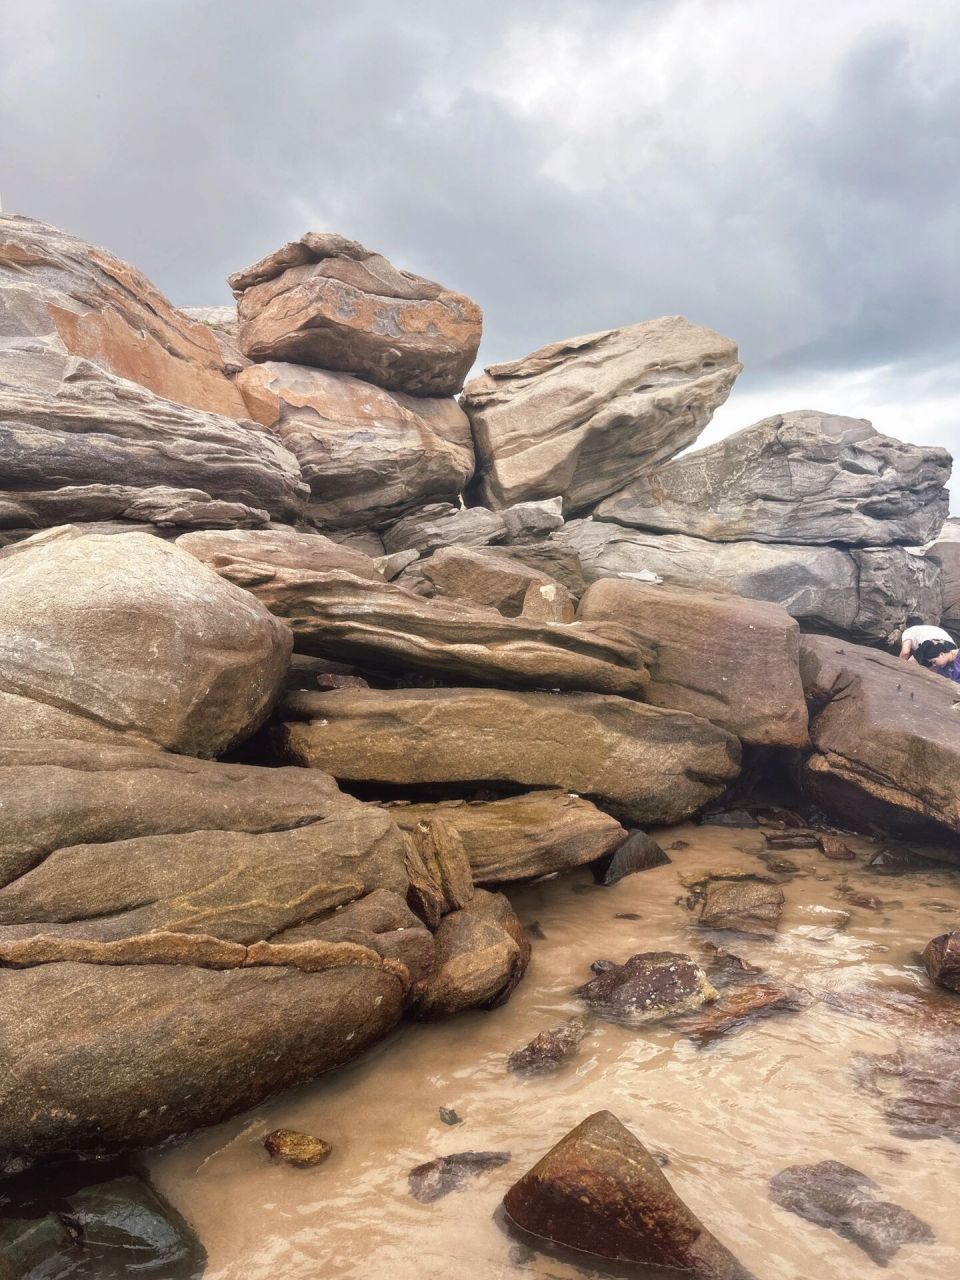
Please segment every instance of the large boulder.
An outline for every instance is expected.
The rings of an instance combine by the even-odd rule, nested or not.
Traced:
[[[473,474],[474,454],[469,421],[455,400],[412,396],[383,389],[352,376],[280,362],[252,364],[236,378],[251,417],[274,430],[287,449],[296,456],[311,491],[309,515],[319,526],[334,528],[388,523],[427,503],[455,501]]]
[[[573,520],[551,536],[549,543],[577,553],[588,581],[606,577],[660,577],[669,584],[716,592],[732,593],[781,605],[805,630],[824,631],[888,645],[898,639],[908,616],[940,617],[941,597],[938,566],[919,553],[900,547],[871,549],[750,542],[717,543],[681,534],[663,534],[625,528],[602,520]]]
[[[292,645],[289,630],[249,594],[228,583],[185,552],[147,534],[79,534],[68,528],[48,531],[0,551],[0,737],[14,739],[70,737],[92,740],[124,739],[197,756],[215,756],[252,733],[269,714],[286,672]]]
[[[960,519],[952,519],[945,522],[936,539],[925,548],[925,555],[941,569],[942,605],[941,624],[958,639],[960,631]],[[935,618],[931,616],[927,620],[935,622]]]
[[[951,460],[947,450],[904,443],[876,432],[866,420],[802,410],[768,418],[711,446],[676,459],[643,476],[599,505],[597,517],[624,525],[727,542],[749,540],[772,543],[885,545],[924,543],[938,532],[947,514]]]
[[[139,384],[156,395],[209,413],[238,418],[246,417],[241,395],[226,375],[216,338],[206,326],[194,323],[177,311],[139,271],[103,250],[44,223],[23,217],[0,213],[0,371],[11,352],[36,350],[87,358],[102,369]]]
[[[445,783],[505,784],[524,787],[557,787],[593,798],[612,813],[640,825],[681,821],[721,792],[739,774],[739,742],[724,731],[687,713],[668,711],[621,698],[589,694],[522,693],[472,689],[399,689],[290,694],[283,705],[287,721],[280,736],[282,752],[290,762],[324,770],[339,778],[386,784]]]
[[[242,352],[255,361],[280,360],[349,373],[388,389],[423,396],[449,396],[459,391],[476,355],[481,336],[482,314],[475,302],[436,283],[397,268],[380,255],[335,233],[308,233],[228,279],[237,299],[240,322],[239,342]]]
[[[272,612],[284,618],[292,629],[297,650],[352,664],[392,670],[396,667],[480,683],[525,685],[639,695],[646,685],[646,651],[633,634],[614,624],[553,625],[523,618],[506,618],[492,609],[460,601],[433,601],[385,581],[376,582],[341,569],[300,570],[278,565],[271,556],[267,561],[236,561],[215,566],[228,580],[255,593]]]
[[[523,501],[562,495],[567,513],[584,509],[692,444],[730,390],[740,369],[735,343],[678,316],[568,339],[542,348],[521,359],[491,367],[467,385],[461,402],[472,422],[477,449],[479,500],[496,509]]]
[[[807,713],[799,672],[799,627],[781,607],[740,597],[617,579],[602,579],[592,584],[581,600],[578,616],[581,620],[618,622],[638,634],[655,649],[645,700],[652,704],[686,711],[710,720],[751,743],[798,747],[807,744]],[[763,681],[757,681],[757,670],[764,670]]]
[[[680,1200],[645,1146],[608,1110],[594,1113],[566,1135],[506,1193],[503,1204],[510,1219],[524,1231],[549,1242],[615,1261],[688,1273],[697,1280],[751,1280],[751,1275]]]
[[[33,528],[73,521],[124,520],[185,527],[225,527],[266,524],[270,518],[292,522],[301,514],[308,491],[295,458],[266,427],[173,402],[101,368],[93,362],[43,350],[5,350],[0,345],[0,528]]]
[[[818,801],[846,819],[888,830],[921,833],[944,843],[940,855],[958,859],[956,836],[960,831],[960,686],[938,674],[881,652],[820,636],[804,636],[801,643],[801,673],[811,712],[810,734],[815,750],[805,766],[805,783]]]
[[[233,575],[240,585],[245,585],[242,571],[231,566],[256,564],[264,574],[268,568],[287,569],[310,572],[341,571],[375,582],[383,582],[383,576],[369,555],[308,529],[294,529],[282,526],[273,526],[267,529],[243,530],[202,530],[180,535],[176,540],[176,546],[192,555],[228,579]]]
[[[612,853],[625,841],[627,834],[616,820],[581,797],[562,791],[542,790],[491,801],[446,801],[435,803],[398,803],[390,806],[390,815],[401,829],[409,830],[438,817],[458,833],[468,857],[474,882],[481,884],[500,883],[534,878],[588,863]]]

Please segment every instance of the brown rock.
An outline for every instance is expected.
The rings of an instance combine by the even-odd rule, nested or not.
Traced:
[[[799,672],[799,627],[780,606],[696,590],[615,579],[603,579],[590,585],[581,601],[578,613],[580,620],[616,622],[632,629],[653,647],[656,655],[645,699],[653,704],[687,711],[717,723],[744,740],[760,744],[801,747],[807,744],[807,713]],[[765,678],[757,680],[757,671],[762,667]]]
[[[530,1073],[556,1069],[574,1055],[585,1034],[585,1026],[581,1018],[572,1018],[558,1027],[540,1033],[524,1047],[513,1052],[508,1058],[507,1067],[511,1072]]]
[[[601,858],[594,866],[594,879],[599,883],[612,886],[628,875],[670,863],[670,858],[653,838],[643,831],[634,831],[627,838],[613,853],[610,857]]]
[[[255,361],[280,360],[350,373],[388,389],[424,396],[449,396],[458,392],[479,348],[483,316],[475,303],[433,282],[399,269],[358,243],[331,233],[309,233],[228,279],[238,299],[240,350]]]
[[[411,884],[410,891],[423,908],[418,914],[432,923],[448,912],[463,909],[472,898],[474,890],[470,865],[458,830],[439,816],[430,816],[406,827],[408,850],[406,865]]]
[[[752,880],[715,880],[708,884],[699,916],[699,923],[705,928],[734,930],[766,937],[775,936],[784,902],[783,892],[775,885]]]
[[[922,962],[931,981],[950,990],[960,993],[960,931],[953,931],[934,938],[926,946],[922,954]]]
[[[666,711],[624,699],[584,694],[509,693],[497,690],[455,689],[403,689],[386,691],[336,691],[324,694],[291,693],[283,705],[289,719],[280,736],[281,751],[288,761],[331,772],[335,777],[388,783],[455,782],[506,782],[535,787],[558,787],[597,799],[610,811],[642,824],[678,822],[716,795],[739,771],[739,744],[725,732],[684,713]]]
[[[542,790],[494,801],[451,801],[432,804],[398,804],[389,807],[390,815],[400,828],[408,831],[436,816],[459,834],[468,858],[474,882],[481,884],[497,884],[534,878],[594,861],[620,845],[626,833],[617,821],[587,801],[565,792]]]
[[[439,549],[428,560],[418,563],[417,570],[425,581],[431,595],[465,600],[496,609],[506,617],[524,616],[538,621],[573,622],[575,614],[575,605],[568,591],[556,580],[512,557],[506,550],[478,549],[457,546]]]
[[[463,508],[447,503],[435,503],[399,520],[383,533],[384,548],[390,553],[406,550],[416,550],[422,557],[446,546],[480,547],[503,541],[506,536],[506,523],[500,514],[481,507]]]
[[[281,1128],[271,1132],[264,1140],[264,1147],[272,1158],[279,1159],[298,1168],[313,1167],[322,1163],[328,1158],[333,1149],[331,1144],[318,1137],[289,1129]]]
[[[501,1167],[510,1161],[511,1157],[509,1152],[460,1152],[438,1158],[415,1167],[408,1176],[408,1183],[411,1196],[422,1203],[433,1203],[460,1187],[467,1181],[489,1170]]]
[[[856,855],[839,836],[823,835],[819,839],[819,844],[822,851],[828,859],[843,861],[856,860]]]
[[[245,587],[243,565],[255,566],[247,570],[251,589],[262,577],[265,585],[269,580],[269,570],[285,568],[310,572],[342,571],[378,583],[383,579],[373,560],[361,551],[340,544],[311,531],[274,526],[264,530],[204,530],[181,535],[176,540],[177,545],[219,573]]]
[[[717,998],[717,993],[700,967],[688,956],[672,952],[652,952],[633,955],[622,965],[605,965],[595,978],[574,993],[586,1004],[606,1020],[636,1026],[692,1011]]]
[[[506,1193],[504,1207],[511,1220],[525,1231],[550,1242],[616,1261],[688,1271],[701,1280],[751,1280],[750,1274],[682,1203],[643,1144],[608,1111],[596,1112],[569,1133]]]
[[[483,502],[494,508],[562,494],[566,512],[584,509],[692,443],[728,394],[740,369],[735,344],[715,333],[675,316],[566,340],[542,348],[521,359],[490,367],[466,387],[462,403],[472,422],[478,455],[478,490]]]
[[[530,956],[530,943],[505,897],[478,890],[465,908],[444,917],[436,931],[436,965],[418,1006],[422,1016],[433,1017],[450,1015],[472,1007],[490,1007],[505,1002],[522,977]]]
[[[721,995],[709,1009],[681,1022],[677,1028],[687,1036],[705,1040],[717,1037],[746,1024],[776,1013],[800,1011],[810,1003],[810,996],[798,989],[772,983],[759,983],[739,986]]]
[[[0,679],[0,738],[70,738],[148,743],[186,754],[215,756],[252,733],[265,720],[279,692],[291,650],[290,632],[248,594],[228,584],[190,556],[159,539],[139,534],[114,536],[80,535],[68,529],[48,532],[0,552],[0,626],[3,675]]]
[[[473,474],[474,454],[469,422],[455,400],[411,396],[383,389],[343,373],[334,373],[287,363],[250,364],[236,379],[251,418],[273,429],[286,448],[296,456],[311,492],[309,515],[321,527],[345,527],[388,523],[427,503],[455,501]]]

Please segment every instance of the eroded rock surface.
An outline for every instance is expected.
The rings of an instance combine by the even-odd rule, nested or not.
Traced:
[[[956,639],[960,639],[960,589],[960,519],[947,519],[933,542],[925,548],[925,555],[941,569],[942,607],[941,623]]]
[[[424,556],[446,546],[479,547],[504,541],[506,537],[506,523],[500,514],[482,507],[460,508],[450,503],[435,503],[399,520],[383,533],[384,546],[388,553],[404,550],[414,550]]]
[[[624,964],[605,967],[596,977],[576,991],[578,997],[603,1018],[630,1026],[637,1026],[690,1012],[717,998],[717,993],[698,964],[686,955],[670,952],[652,952],[633,955]]]
[[[740,369],[735,344],[714,332],[675,316],[573,338],[543,347],[520,360],[492,366],[466,386],[462,403],[472,423],[477,447],[478,489],[482,501],[493,508],[562,495],[566,512],[582,510],[692,443],[728,394]]]
[[[922,956],[923,965],[931,981],[950,990],[960,993],[960,931],[954,931],[939,936],[931,940],[924,949]]]
[[[711,879],[707,885],[704,898],[699,911],[699,923],[706,928],[731,930],[770,938],[776,933],[784,902],[784,895],[777,885],[750,878],[733,879]]]
[[[540,1033],[525,1046],[515,1051],[509,1056],[507,1064],[508,1070],[523,1074],[554,1070],[574,1056],[585,1035],[585,1026],[581,1018],[572,1018],[555,1028]]]
[[[449,396],[458,392],[478,350],[482,326],[481,309],[471,300],[422,277],[397,269],[386,258],[334,233],[308,233],[228,279],[238,301],[240,347],[245,355],[256,361],[285,361],[352,374],[385,388],[423,396]]]

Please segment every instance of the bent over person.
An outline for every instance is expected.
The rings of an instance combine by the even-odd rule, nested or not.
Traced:
[[[920,664],[932,669],[954,681],[960,683],[960,650],[953,640],[930,639],[922,642],[918,647],[917,658]]]
[[[933,641],[947,642],[952,648],[957,643],[949,633],[939,626],[927,625],[918,620],[908,619],[909,624],[901,634],[901,643],[900,658],[905,660],[916,659],[917,651],[922,644]]]

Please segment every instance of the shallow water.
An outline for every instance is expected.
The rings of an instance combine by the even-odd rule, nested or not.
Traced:
[[[567,1131],[596,1109],[609,1108],[662,1158],[671,1184],[704,1222],[761,1280],[851,1280],[878,1270],[857,1246],[772,1204],[767,1180],[788,1165],[837,1159],[876,1179],[879,1198],[897,1202],[931,1224],[937,1243],[904,1246],[883,1273],[890,1280],[945,1280],[960,1274],[960,1216],[955,1211],[960,1145],[943,1138],[916,1142],[891,1135],[878,1097],[857,1081],[853,1061],[859,1053],[888,1053],[917,1039],[925,1008],[960,1012],[960,999],[931,990],[916,955],[929,938],[960,924],[960,871],[912,871],[888,878],[865,871],[864,863],[833,863],[816,850],[777,851],[801,869],[783,888],[787,901],[777,940],[769,942],[700,930],[682,904],[681,875],[733,866],[764,872],[759,831],[685,825],[658,834],[662,844],[688,840],[671,865],[637,874],[610,888],[595,888],[586,869],[509,892],[522,921],[542,926],[526,978],[506,1007],[431,1025],[406,1025],[362,1061],[150,1157],[153,1180],[195,1227],[210,1256],[206,1280],[315,1280],[319,1278],[422,1280],[468,1274],[476,1280],[540,1280],[605,1273],[589,1264],[582,1270],[532,1252],[507,1236],[493,1216],[507,1187]],[[637,951],[672,949],[694,953],[709,939],[818,997],[809,1008],[760,1021],[702,1047],[663,1025],[632,1030],[587,1016],[588,1034],[575,1058],[553,1074],[523,1077],[505,1071],[506,1055],[583,1008],[571,991],[590,978],[590,963],[599,957],[621,961]],[[418,1203],[407,1191],[409,1169],[439,1155],[467,1150],[510,1152],[512,1159],[431,1205]],[[333,1156],[320,1168],[301,1170],[270,1162],[261,1145],[266,1133],[280,1125],[318,1134],[334,1144]],[[885,902],[881,912],[854,905],[836,896],[842,881]],[[822,998],[841,991],[863,991],[862,1014],[842,1010]],[[914,1010],[889,1009],[883,992],[913,992]],[[439,1107],[454,1108],[464,1122],[451,1128],[438,1118]],[[826,912],[849,911],[847,927],[832,931]],[[850,845],[866,855],[870,842],[850,838]]]

